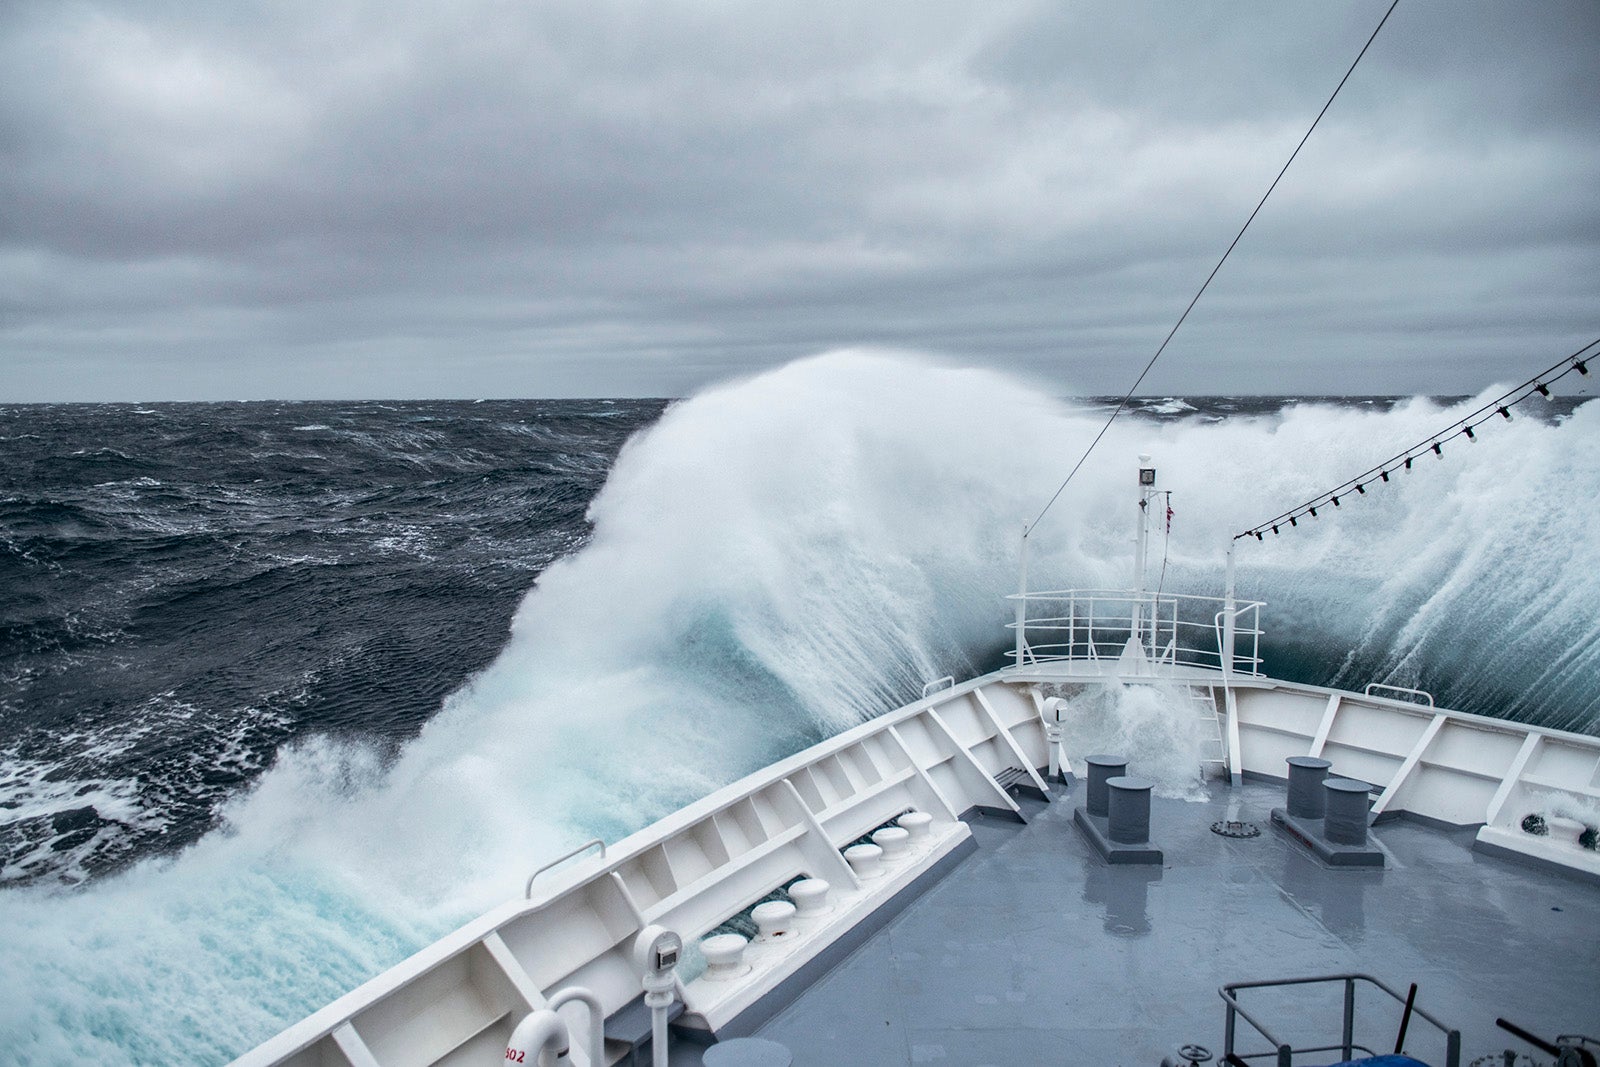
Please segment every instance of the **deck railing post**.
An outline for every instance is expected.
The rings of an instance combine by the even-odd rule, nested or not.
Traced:
[[[1354,993],[1354,979],[1347,977],[1344,981],[1345,987],[1342,1044],[1342,1057],[1347,1061],[1353,1058]]]
[[[1019,578],[1018,595],[1015,612],[1015,666],[1020,669],[1024,661],[1024,650],[1026,646],[1025,630],[1027,614],[1026,607],[1029,528],[1025,525],[1022,531],[1019,553]]]
[[[1231,677],[1234,665],[1237,612],[1235,590],[1235,542],[1230,542],[1226,553],[1225,582],[1225,598],[1223,620],[1223,646],[1221,650],[1221,666],[1225,680]]]

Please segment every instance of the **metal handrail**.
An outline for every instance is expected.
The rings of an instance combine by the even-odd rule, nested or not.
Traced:
[[[524,899],[531,899],[531,893],[535,880],[542,874],[561,864],[598,845],[600,849],[600,858],[604,859],[606,855],[606,844],[601,838],[590,839],[590,840],[542,866],[533,872],[528,879],[525,888]]]
[[[1264,603],[1198,595],[1095,589],[1066,589],[1010,594],[1006,599],[1022,603],[1060,602],[1058,613],[1034,614],[1019,610],[1018,620],[1005,626],[1019,635],[1011,655],[1021,663],[1072,661],[1099,662],[1109,653],[1113,659],[1136,631],[1151,661],[1170,667],[1199,667],[1253,677],[1261,674],[1259,610]],[[1234,641],[1232,659],[1226,664],[1222,622],[1229,616],[1244,623],[1232,625]],[[1054,634],[1064,638],[1052,641],[1037,640]]]
[[[1409,694],[1422,697],[1426,699],[1428,707],[1436,707],[1432,694],[1422,690],[1379,683],[1369,683],[1364,690],[1364,695],[1373,696],[1373,689],[1384,689],[1389,691]]]
[[[954,676],[947,675],[929,682],[923,685],[921,694],[924,699],[931,694],[930,693],[942,688],[953,688],[955,684]]]
[[[1031,590],[1026,593],[1005,594],[1008,600],[1055,600],[1096,598],[1108,600],[1175,601],[1208,602],[1220,605],[1227,603],[1227,598],[1223,597],[1148,591],[1142,594],[1126,589],[1096,588],[1071,588],[1059,590]],[[1265,602],[1236,600],[1234,605],[1241,610],[1265,606]]]
[[[1407,1014],[1420,1017],[1444,1034],[1446,1042],[1446,1058],[1443,1067],[1460,1067],[1460,1031],[1449,1028],[1431,1014],[1414,1005],[1413,998],[1404,997],[1381,980],[1360,972],[1309,977],[1233,983],[1220,987],[1219,992],[1226,1004],[1224,1063],[1236,1063],[1275,1055],[1277,1067],[1291,1067],[1294,1054],[1338,1050],[1347,1061],[1357,1050],[1372,1056],[1374,1051],[1354,1041],[1355,982],[1369,983],[1396,1001],[1407,1005]],[[1254,988],[1270,988],[1342,981],[1344,986],[1342,1044],[1295,1048],[1277,1038],[1239,1003],[1236,995],[1239,990]],[[1264,1038],[1273,1045],[1273,1051],[1240,1056],[1235,1051],[1236,1016],[1242,1017]]]

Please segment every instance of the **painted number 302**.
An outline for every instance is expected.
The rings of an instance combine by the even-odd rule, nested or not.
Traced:
[[[516,1063],[523,1063],[525,1054],[523,1050],[507,1048],[504,1055],[505,1060]]]

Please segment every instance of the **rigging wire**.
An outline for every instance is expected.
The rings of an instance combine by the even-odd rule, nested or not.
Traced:
[[[1393,0],[1383,17],[1263,196],[1168,334],[1061,484],[1034,520],[1025,527],[1024,538],[1038,525],[1087,460],[1155,364],[1252,223],[1340,92],[1400,1]]]
[[[1391,472],[1411,469],[1413,460],[1430,452],[1442,457],[1444,441],[1459,434],[1476,442],[1475,429],[1497,416],[1509,421],[1512,408],[1536,394],[1546,398],[1550,395],[1549,386],[1576,371],[1581,375],[1589,375],[1588,361],[1600,353],[1592,351],[1600,347],[1600,337],[1550,367],[1414,445],[1330,489],[1319,494],[1286,511],[1235,535],[1233,541],[1252,536],[1262,540],[1267,529],[1277,536],[1282,525],[1296,527],[1300,516],[1317,517],[1317,507],[1329,504],[1339,508],[1341,493],[1348,499],[1352,490],[1359,496],[1365,495],[1368,486],[1388,483]]]
[[[1166,516],[1162,563],[1157,585],[1156,598],[1158,603],[1164,586],[1164,580],[1169,558],[1170,546],[1170,535],[1173,511],[1171,503],[1172,491],[1162,491],[1165,498],[1165,510]]]

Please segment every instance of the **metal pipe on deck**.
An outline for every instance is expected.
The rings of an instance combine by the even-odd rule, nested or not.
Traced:
[[[547,1007],[554,1012],[567,1003],[575,1001],[582,1003],[588,1011],[588,1053],[591,1064],[598,1065],[604,1063],[604,1010],[598,996],[586,987],[573,986],[562,989],[550,997]]]
[[[516,1027],[506,1046],[504,1059],[515,1063],[540,1063],[545,1052],[553,1054],[552,1062],[559,1067],[570,1064],[570,1039],[566,1023],[555,1011],[547,1007],[530,1012]]]

